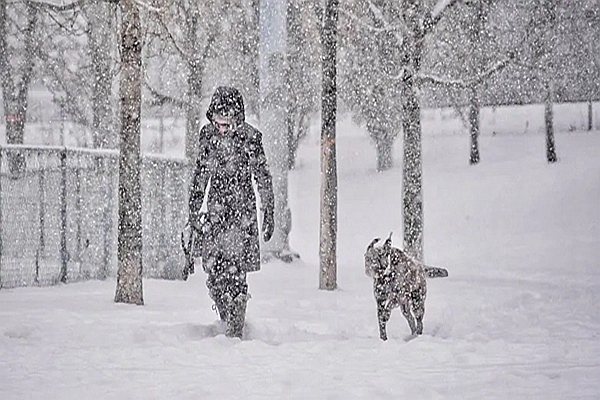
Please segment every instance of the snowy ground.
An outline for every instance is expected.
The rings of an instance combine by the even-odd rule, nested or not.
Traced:
[[[412,339],[400,311],[394,313],[388,327],[389,341],[380,342],[370,280],[363,273],[362,254],[370,239],[394,231],[397,245],[401,243],[401,167],[379,175],[374,170],[374,150],[365,135],[347,123],[339,128],[339,214],[338,291],[318,291],[318,267],[319,151],[315,136],[301,145],[297,170],[290,175],[290,197],[294,221],[291,243],[303,260],[291,265],[271,263],[248,278],[253,299],[249,302],[246,341],[226,338],[209,301],[201,272],[186,282],[145,280],[145,307],[113,304],[115,279],[41,288],[23,288],[0,291],[0,399],[541,399],[598,399],[600,392],[600,131],[558,132],[556,138],[559,163],[550,166],[545,162],[544,135],[536,131],[517,135],[485,134],[481,139],[482,163],[475,167],[468,166],[469,141],[465,135],[430,136],[424,138],[425,261],[449,268],[450,278],[429,280],[424,336]],[[396,151],[399,166],[402,146],[399,142]]]

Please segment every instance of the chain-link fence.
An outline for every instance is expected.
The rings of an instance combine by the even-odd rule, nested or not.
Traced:
[[[37,284],[44,285],[94,278],[102,279],[115,274],[117,266],[118,184],[118,152],[50,147],[41,147],[8,145],[0,147],[0,287],[11,287]],[[179,235],[187,218],[187,188],[188,168],[184,160],[144,156],[142,163],[143,261],[145,277],[177,278],[183,266]]]

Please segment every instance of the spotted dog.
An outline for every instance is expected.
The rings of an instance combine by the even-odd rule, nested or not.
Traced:
[[[387,341],[386,325],[393,309],[399,307],[408,322],[412,335],[420,335],[423,331],[423,319],[425,308],[425,301],[427,289],[424,267],[421,263],[411,258],[404,252],[398,248],[392,247],[391,234],[382,246],[374,247],[380,239],[376,238],[368,246],[365,253],[365,274],[373,279],[374,296],[376,300],[380,338]]]

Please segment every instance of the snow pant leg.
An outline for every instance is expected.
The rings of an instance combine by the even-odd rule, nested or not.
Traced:
[[[228,322],[231,318],[237,303],[233,300],[243,295],[244,300],[247,296],[248,288],[246,276],[246,272],[233,260],[227,259],[221,256],[216,259],[209,271],[206,284],[209,290],[210,298],[215,302],[221,321]],[[244,312],[245,310],[245,301],[244,303]]]
[[[233,299],[232,303],[231,312],[228,321],[227,320],[226,336],[231,337],[235,337],[242,338],[243,330],[245,324],[246,304],[247,306],[248,295],[241,292],[238,296]]]

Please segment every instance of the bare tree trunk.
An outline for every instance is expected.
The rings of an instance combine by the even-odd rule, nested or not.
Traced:
[[[120,155],[119,164],[119,212],[118,235],[118,262],[117,285],[115,301],[133,304],[143,305],[142,270],[142,226],[140,173],[141,167],[140,141],[141,95],[141,52],[142,48],[140,19],[138,7],[131,0],[123,0],[119,2],[122,13],[121,42],[121,83],[120,87],[121,109]]]
[[[414,78],[410,73],[406,73],[403,84],[403,120],[402,124],[404,133],[403,172],[403,210],[404,250],[413,257],[419,260],[423,260],[423,209],[422,176],[421,133],[420,105],[414,82]]]
[[[480,160],[480,155],[479,150],[478,139],[480,131],[480,108],[476,84],[469,88],[470,95],[469,108],[469,122],[471,142],[470,159],[470,164],[472,165],[477,164]]]
[[[292,170],[295,166],[297,150],[301,139],[306,136],[308,129],[310,108],[306,105],[306,100],[302,95],[305,88],[303,84],[303,78],[306,73],[304,69],[306,60],[301,56],[304,56],[306,51],[306,39],[305,35],[302,31],[301,10],[300,5],[296,0],[287,0],[287,9],[286,16],[287,34],[286,53],[287,57],[286,74],[286,84],[288,95],[286,108],[286,112],[288,159],[288,169]]]
[[[393,159],[393,147],[394,141],[389,135],[387,131],[382,129],[377,132],[372,132],[371,135],[375,142],[376,153],[377,163],[377,171],[380,172],[388,170],[392,168],[394,164]]]
[[[202,119],[201,103],[202,99],[202,76],[203,70],[202,66],[204,61],[197,57],[190,57],[188,60],[188,66],[189,70],[188,77],[188,103],[186,113],[186,119],[185,154],[187,159],[191,161],[195,160],[197,156],[200,126]],[[191,54],[200,56],[200,51],[198,47],[198,10],[196,6],[190,8],[186,23],[188,46]]]
[[[590,132],[593,128],[593,105],[592,100],[589,100],[588,103],[588,129]]]
[[[467,34],[471,56],[469,60],[471,73],[476,76],[483,70],[482,33],[487,16],[487,5],[482,1],[469,3],[470,11],[468,15],[469,23]],[[480,108],[478,92],[478,85],[475,83],[467,88],[469,97],[469,127],[471,140],[470,155],[469,161],[471,166],[477,164],[480,160],[480,156],[478,139],[480,132]]]
[[[403,169],[403,208],[404,250],[411,256],[418,260],[423,260],[423,210],[421,132],[420,100],[417,93],[418,88],[415,79],[420,70],[424,43],[424,35],[419,18],[418,9],[424,5],[420,2],[415,2],[414,7],[407,5],[403,12],[405,22],[410,30],[410,34],[406,37],[404,46],[407,62],[401,83],[402,87],[402,126],[404,134]]]
[[[3,96],[4,115],[6,119],[10,112],[10,101],[14,95],[14,87],[9,64],[7,59],[8,55],[7,36],[7,17],[6,8],[7,0],[0,0],[0,78],[2,86]],[[8,120],[6,120],[6,125],[8,130]]]
[[[546,155],[548,163],[553,163],[557,161],[557,157],[555,147],[554,135],[553,122],[553,103],[552,99],[553,95],[550,85],[548,85],[548,89],[545,101],[544,114],[545,118],[546,144]]]
[[[185,150],[186,158],[192,161],[196,159],[198,150],[199,134],[202,117],[201,103],[202,97],[202,77],[201,72],[198,67],[197,62],[192,61],[188,77],[188,86],[190,94],[186,112],[186,137]]]
[[[337,288],[337,261],[336,257],[337,239],[337,189],[336,140],[336,123],[337,101],[336,70],[337,31],[339,0],[327,0],[323,23],[323,56],[322,60],[323,76],[322,111],[321,144],[321,210],[320,233],[320,276],[319,285],[320,289],[333,290]]]
[[[554,86],[553,80],[557,71],[555,67],[556,50],[557,42],[557,30],[560,25],[558,7],[561,0],[537,0],[533,5],[528,26],[527,24],[526,36],[529,40],[533,61],[537,63],[539,78],[543,83],[542,89],[545,93],[544,104],[544,114],[546,138],[546,158],[549,163],[557,162],[557,158],[554,139],[553,118]]]
[[[25,48],[21,79],[15,84],[10,64],[8,60],[7,25],[6,0],[0,0],[0,77],[2,84],[7,144],[24,144],[24,131],[28,102],[28,90],[32,78],[35,49],[36,43],[34,39],[35,28],[37,21],[37,9],[32,3],[27,3],[27,25],[24,32]],[[9,172],[14,176],[19,176],[25,169],[25,159],[23,154],[8,154]]]
[[[110,46],[112,46],[110,31],[110,10],[112,5],[104,1],[94,0],[88,6],[88,37],[93,71],[92,100],[93,117],[92,126],[92,139],[94,148],[115,148],[117,144],[116,136],[113,131],[112,110],[112,81],[110,61]]]

